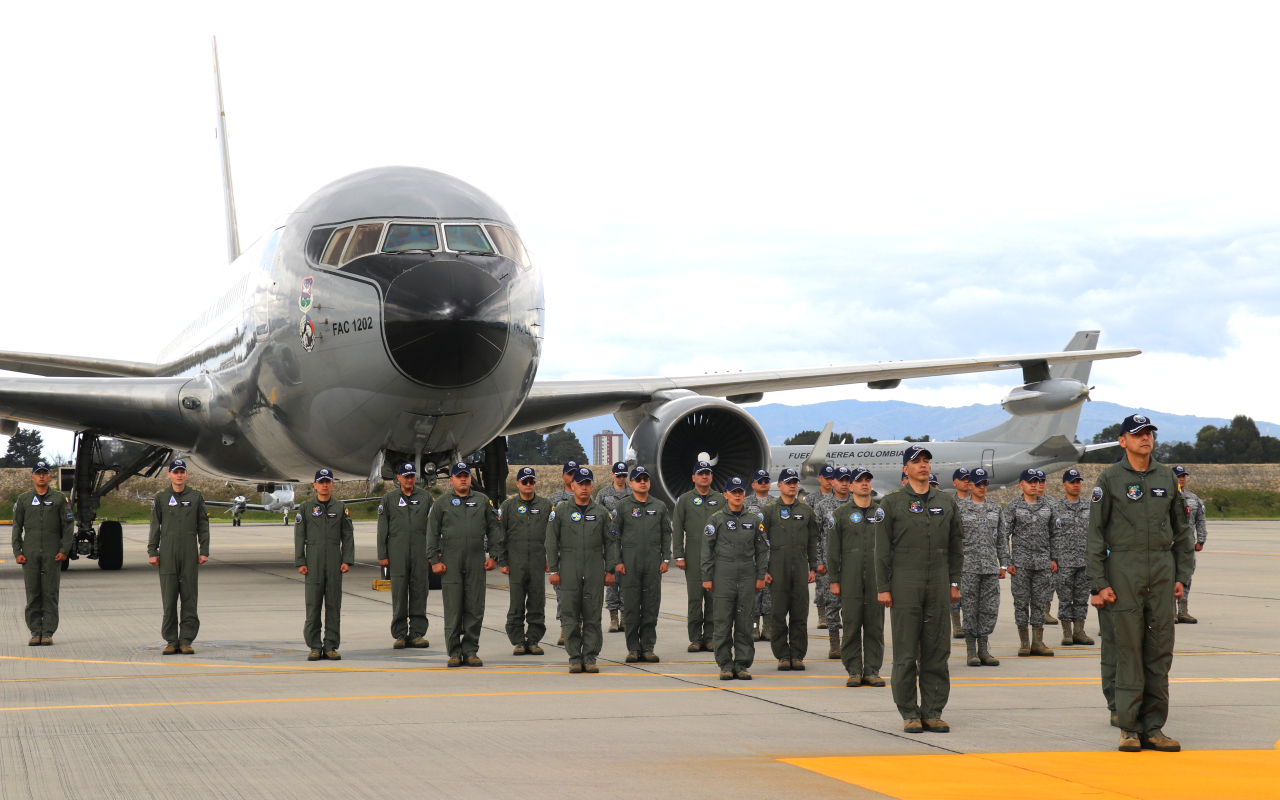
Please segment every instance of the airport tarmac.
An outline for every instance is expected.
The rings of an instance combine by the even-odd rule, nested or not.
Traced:
[[[292,564],[292,527],[262,524],[213,527],[211,562],[201,569],[201,627],[194,657],[161,657],[159,580],[145,559],[146,526],[125,526],[125,568],[111,573],[81,559],[62,577],[62,624],[53,647],[27,648],[20,569],[6,552],[0,572],[0,798],[451,796],[563,797],[567,794],[692,797],[1179,797],[1276,797],[1280,787],[1280,522],[1209,522],[1209,548],[1201,554],[1190,603],[1199,625],[1178,625],[1168,732],[1185,746],[1181,754],[1118,754],[1099,685],[1099,647],[1059,647],[1060,628],[1046,630],[1055,658],[1019,658],[1007,582],[992,649],[1003,662],[995,668],[965,667],[963,641],[953,641],[950,734],[905,735],[888,689],[846,688],[840,663],[826,659],[827,641],[811,608],[808,671],[779,673],[766,643],[758,643],[754,682],[721,682],[710,653],[686,654],[684,574],[666,575],[656,664],[626,665],[623,634],[606,634],[598,675],[570,675],[553,627],[544,657],[513,657],[503,628],[508,602],[504,575],[491,572],[479,669],[445,669],[440,594],[431,593],[428,651],[391,651],[388,594],[370,589],[376,575],[373,523],[357,523],[357,564],[344,581],[342,662],[308,663],[302,637],[303,581]],[[1098,638],[1092,612],[1087,632]]]

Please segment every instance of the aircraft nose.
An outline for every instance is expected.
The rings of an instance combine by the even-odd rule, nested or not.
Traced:
[[[384,322],[386,338],[392,357],[401,370],[413,379],[432,386],[449,388],[465,386],[483,379],[498,366],[507,344],[510,320],[506,291],[498,280],[483,269],[458,261],[442,260],[415,266],[397,276],[387,289],[384,305]]]

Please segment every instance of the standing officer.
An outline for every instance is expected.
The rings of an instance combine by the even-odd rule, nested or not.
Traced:
[[[322,468],[316,472],[313,482],[315,497],[304,502],[295,516],[295,565],[304,577],[306,614],[303,631],[305,641],[310,649],[308,660],[315,661],[322,657],[340,661],[340,625],[342,594],[342,575],[348,572],[354,560],[354,528],[344,502],[331,496],[334,484],[331,470]],[[324,610],[323,632],[321,626],[321,606]]]
[[[701,541],[708,518],[724,507],[722,500],[711,494],[712,468],[707,461],[697,461],[693,475],[694,488],[679,497],[673,512],[673,548],[676,564],[685,574],[688,602],[687,623],[690,642],[687,652],[712,651],[711,641],[713,632],[712,595],[703,589],[700,569]]]
[[[771,500],[769,493],[771,480],[767,470],[761,469],[755,472],[752,478],[752,493],[747,496],[744,502],[744,508],[754,511],[762,518],[764,508]],[[765,641],[769,640],[768,621],[772,611],[771,594],[765,587],[756,592],[756,599],[754,609],[755,624],[754,637],[756,641]]]
[[[765,507],[763,521],[770,547],[768,572],[764,578],[772,594],[772,617],[770,622],[771,646],[780,671],[805,670],[803,660],[807,652],[807,628],[808,584],[815,582],[815,571],[826,572],[826,566],[817,563],[817,544],[819,525],[812,507],[797,498],[799,487],[799,474],[793,469],[788,468],[781,471],[778,481],[780,498]]]
[[[563,486],[547,497],[548,501],[553,508],[560,503],[573,498],[572,483],[573,477],[577,473],[579,466],[576,461],[570,460],[562,466],[562,476]],[[556,619],[559,623],[562,619],[560,593],[560,586],[553,585],[556,601]],[[558,646],[564,646],[564,633],[562,628],[557,642]]]
[[[836,616],[838,620],[838,600],[831,594],[829,575],[825,574],[827,531],[833,523],[833,517],[837,502],[835,491],[835,485],[838,474],[836,468],[830,465],[824,465],[819,472],[820,493],[813,496],[806,496],[806,500],[812,507],[816,516],[819,528],[818,539],[818,564],[824,566],[823,572],[818,574],[815,581],[815,605],[817,609],[818,629],[829,629],[828,608],[833,607],[837,609]],[[829,658],[839,658],[839,636],[837,623],[836,631],[829,631],[831,645]]]
[[[988,650],[988,637],[995,629],[1000,601],[1000,580],[1004,579],[1010,562],[1006,538],[999,535],[1000,505],[985,502],[990,479],[985,469],[975,468],[969,476],[970,499],[956,501],[964,532],[964,549],[963,570],[960,588],[968,666],[999,665],[999,661]]]
[[[630,472],[630,493],[617,500],[613,515],[621,563],[617,571],[621,576],[622,592],[622,604],[633,612],[624,616],[627,650],[626,663],[641,661],[656,663],[660,660],[654,652],[656,641],[656,627],[661,601],[662,575],[668,571],[671,554],[672,523],[666,503],[650,496],[651,480],[646,468],[639,465]]]
[[[952,484],[955,491],[955,496],[958,504],[963,500],[969,500],[971,488],[969,472],[966,468],[960,467],[953,472]],[[965,638],[961,617],[961,601],[951,604],[952,637],[958,639]]]
[[[879,674],[884,654],[884,607],[878,603],[874,560],[876,525],[884,519],[884,512],[871,497],[873,474],[864,468],[858,468],[851,473],[852,502],[837,508],[835,523],[828,532],[827,566],[833,595],[841,600],[844,633],[840,646],[840,658],[848,674],[847,687],[864,685],[882,687],[886,684]]]
[[[195,652],[191,646],[200,626],[197,610],[198,584],[198,566],[207,562],[209,555],[209,517],[201,491],[186,488],[187,470],[182,458],[170,462],[168,474],[172,489],[158,491],[153,502],[148,546],[149,564],[159,567],[163,609],[162,636],[167,643],[162,653],[191,655]],[[181,599],[180,625],[178,603]]]
[[[429,589],[429,564],[426,557],[426,529],[433,496],[416,486],[416,471],[413,464],[406,462],[397,471],[398,489],[386,493],[378,507],[377,532],[377,548],[380,567],[388,567],[391,585],[393,649],[430,647],[425,635],[429,625],[426,612]]]
[[[545,617],[545,575],[547,567],[546,531],[552,508],[548,499],[536,496],[536,475],[532,467],[521,467],[516,478],[518,495],[505,500],[497,514],[503,533],[498,542],[496,559],[502,573],[509,575],[510,606],[507,617],[506,630],[515,655],[544,655],[539,643],[546,632]]]
[[[1195,553],[1202,551],[1207,539],[1207,529],[1205,505],[1199,497],[1185,488],[1189,478],[1189,472],[1182,466],[1174,466],[1174,473],[1178,480],[1179,487],[1186,502],[1189,523],[1194,533],[1195,539],[1192,568],[1193,575],[1197,564]],[[1184,588],[1184,596],[1177,601],[1178,612],[1175,623],[1195,624],[1199,621],[1189,614],[1189,601],[1190,581]]]
[[[52,637],[59,625],[59,593],[62,562],[66,562],[74,542],[73,514],[65,494],[49,488],[51,473],[46,462],[38,461],[31,471],[34,490],[21,494],[13,507],[12,546],[16,562],[22,566],[26,591],[25,620],[31,635],[29,646],[52,645]],[[207,519],[205,545],[207,551]]]
[[[570,662],[570,673],[598,673],[597,658],[602,647],[601,616],[604,588],[615,583],[614,574],[624,572],[618,565],[617,532],[607,508],[591,499],[593,477],[589,468],[581,467],[573,477],[574,497],[558,504],[552,512],[547,529],[547,552],[552,585],[562,586],[563,611],[566,618],[566,649]]]
[[[768,565],[768,542],[758,514],[744,507],[747,487],[741,478],[733,477],[727,481],[724,496],[728,507],[711,516],[705,529],[700,564],[704,589],[712,593],[715,603],[714,652],[721,680],[752,680],[749,670],[754,660],[754,639],[751,624],[755,592],[763,588]]]
[[[907,487],[886,496],[881,504],[886,518],[876,525],[876,572],[880,604],[890,609],[893,646],[892,692],[907,733],[949,732],[949,726],[940,716],[949,696],[949,646],[944,621],[949,603],[959,599],[963,557],[963,531],[955,501],[949,495],[929,486],[931,452],[920,445],[912,445],[903,451],[903,464],[909,478]]]
[[[1144,748],[1170,752],[1180,751],[1180,744],[1162,733],[1169,707],[1168,676],[1172,661],[1174,639],[1172,598],[1182,599],[1193,568],[1194,538],[1173,470],[1151,458],[1156,426],[1144,415],[1131,415],[1122,422],[1119,444],[1125,451],[1120,461],[1103,470],[1093,491],[1088,536],[1088,571],[1094,608],[1109,604],[1116,656],[1115,701],[1121,736],[1118,750],[1134,753]]]
[[[471,491],[471,470],[465,462],[458,462],[451,467],[450,488],[432,506],[428,519],[427,556],[435,573],[440,574],[444,611],[446,644],[449,656],[446,667],[484,666],[478,655],[478,645],[484,614],[486,594],[486,572],[496,569],[496,560],[486,552],[486,541],[495,552],[503,552],[502,529],[491,501]]]
[[[1022,495],[1007,504],[1001,512],[999,534],[1006,541],[1010,541],[1011,557],[1009,571],[1014,602],[1015,622],[1019,630],[1020,642],[1019,656],[1054,656],[1053,651],[1043,644],[1045,617],[1044,610],[1051,594],[1054,575],[1058,570],[1057,556],[1054,550],[1056,527],[1053,511],[1037,490],[1037,470],[1027,469],[1021,474],[1019,484]],[[1029,642],[1028,624],[1035,634]]]
[[[816,509],[823,531],[819,539],[819,553],[818,563],[825,566],[828,562],[826,534],[834,524],[837,511],[851,500],[852,480],[853,471],[844,466],[835,468],[832,489],[831,509],[824,518],[822,511]],[[829,645],[828,659],[841,660],[842,601],[839,596],[830,591],[830,573],[816,578],[816,587],[820,588],[825,583],[828,588],[825,606],[825,621],[829,636]]]
[[[613,483],[599,490],[596,495],[595,500],[603,505],[612,515],[616,510],[618,501],[630,494],[630,489],[627,484],[628,478],[628,469],[625,462],[619,461],[612,465]],[[615,581],[614,585],[607,587],[605,593],[605,605],[610,615],[610,623],[609,632],[618,632],[623,630],[625,617],[622,586],[625,581]]]
[[[1056,583],[1059,602],[1059,616],[1063,630],[1061,645],[1093,645],[1094,641],[1085,634],[1085,627],[1089,598],[1089,587],[1087,575],[1086,546],[1090,504],[1081,499],[1083,479],[1076,469],[1068,469],[1063,474],[1062,480],[1065,499],[1053,502],[1057,526],[1055,550],[1058,560]]]
[[[1047,482],[1046,473],[1041,470],[1035,470],[1036,478],[1035,488],[1037,496],[1047,503],[1051,511],[1056,517],[1057,511],[1056,505],[1058,500],[1047,496]],[[1057,625],[1060,620],[1052,616],[1051,609],[1053,596],[1056,590],[1056,579],[1051,579],[1048,597],[1045,603],[1045,623],[1049,625]]]

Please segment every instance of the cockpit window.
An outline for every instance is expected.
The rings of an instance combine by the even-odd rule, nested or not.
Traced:
[[[515,248],[519,252],[519,257],[517,260],[523,267],[528,268],[532,266],[532,261],[517,232],[513,230],[505,230]]]
[[[507,236],[506,232],[502,227],[495,225],[486,225],[485,228],[496,246],[500,254],[518,263],[520,262],[519,255]]]
[[[383,223],[366,223],[357,225],[341,262],[344,265],[357,258],[375,252],[382,232]]]
[[[445,236],[449,247],[452,251],[493,254],[494,250],[486,238],[479,225],[472,224],[470,225],[444,225]]]
[[[338,266],[343,249],[352,231],[352,227],[345,227],[334,232],[325,250],[321,263],[328,266]]]
[[[421,251],[434,251],[439,249],[437,229],[434,224],[390,224],[383,246],[382,251],[387,253]]]

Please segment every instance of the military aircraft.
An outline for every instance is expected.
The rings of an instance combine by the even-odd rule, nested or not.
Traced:
[[[1048,472],[1074,465],[1086,452],[1117,446],[1116,442],[1083,445],[1075,436],[1083,403],[1088,401],[1091,387],[1087,386],[1091,363],[1087,361],[1052,366],[1037,380],[1012,390],[1001,405],[1012,417],[995,428],[953,441],[936,441],[925,444],[932,454],[933,468],[943,488],[949,490],[954,469],[983,467],[991,477],[992,489],[1013,484],[1024,469],[1038,469]],[[817,491],[816,473],[825,465],[868,468],[873,474],[873,491],[882,495],[900,487],[902,451],[911,444],[905,441],[829,444],[833,422],[828,422],[816,445],[771,447],[771,462],[776,469],[791,467],[800,471],[802,487],[809,492]],[[1066,347],[1065,352],[1096,349],[1099,331],[1078,331]]]
[[[0,369],[41,377],[0,379],[0,434],[12,435],[20,421],[77,431],[73,499],[77,528],[73,557],[96,558],[103,569],[119,569],[123,558],[122,529],[116,521],[93,526],[101,497],[134,475],[156,475],[177,451],[194,471],[240,483],[296,483],[308,480],[318,465],[328,466],[341,479],[390,480],[398,463],[412,461],[429,484],[448,465],[472,454],[482,492],[501,498],[507,475],[505,436],[526,431],[553,432],[574,420],[612,412],[631,439],[633,456],[656,476],[656,496],[669,500],[691,487],[692,466],[701,452],[717,458],[719,482],[769,463],[770,449],[762,429],[740,404],[759,401],[765,392],[858,383],[887,390],[906,379],[1019,368],[1031,384],[1055,365],[1134,356],[1136,349],[1034,353],[671,377],[538,381],[545,317],[543,278],[510,215],[483,191],[452,176],[417,167],[392,166],[363,170],[323,186],[244,251],[240,246],[215,41],[216,132],[222,163],[228,258],[242,277],[148,363],[79,356],[0,351]],[[99,442],[108,435],[148,445],[128,463],[112,464]]]
[[[247,498],[239,495],[232,501],[205,501],[207,506],[225,508],[232,514],[233,526],[241,526],[241,516],[247,511],[260,511],[281,514],[286,525],[291,523],[290,515],[298,506],[295,501],[294,487],[290,484],[285,484],[272,491],[261,491],[261,503],[257,504],[248,503]]]

